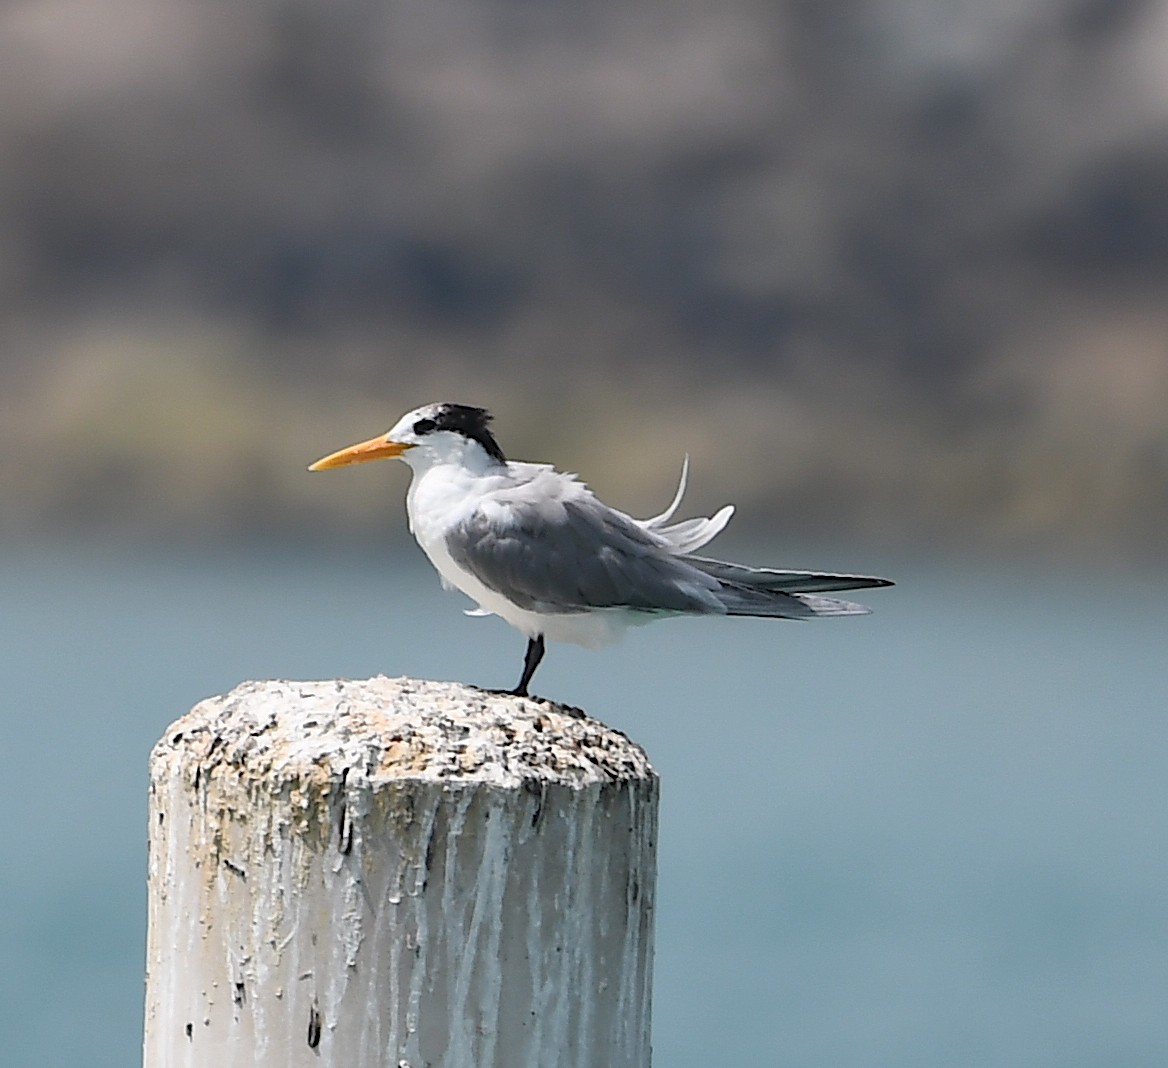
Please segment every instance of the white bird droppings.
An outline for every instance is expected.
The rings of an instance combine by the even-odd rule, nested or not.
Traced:
[[[324,682],[253,682],[201,703],[170,727],[151,754],[150,883],[145,1065],[335,1065],[350,1068],[432,1064],[452,1068],[646,1068],[648,1062],[658,780],[640,746],[576,710],[450,684],[382,678]]]

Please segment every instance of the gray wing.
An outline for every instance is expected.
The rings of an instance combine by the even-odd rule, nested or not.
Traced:
[[[744,585],[755,589],[777,591],[788,593],[816,593],[893,586],[892,580],[869,576],[845,575],[828,573],[757,568],[703,557],[689,556],[688,560],[697,568],[709,575],[726,583]]]
[[[880,587],[892,585],[890,580],[875,577],[759,568],[690,555],[688,560],[698,569],[716,579],[720,585],[720,599],[730,615],[769,616],[797,619],[826,616],[867,614],[870,610],[866,606],[843,600],[818,595],[823,592]]]
[[[499,509],[479,509],[450,532],[445,543],[455,563],[524,610],[567,614],[595,608],[625,608],[650,612],[679,613],[726,613],[719,596],[721,582],[669,552],[658,537],[590,495],[558,500],[523,501],[521,494],[508,494]]]

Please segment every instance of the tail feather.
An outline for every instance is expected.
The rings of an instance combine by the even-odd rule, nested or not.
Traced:
[[[755,589],[737,584],[723,584],[721,589],[714,594],[724,606],[728,615],[800,619],[824,616],[863,615],[871,612],[868,607],[853,602],[811,594],[791,593],[766,589]]]
[[[687,556],[685,560],[701,571],[727,585],[792,594],[806,594],[892,586],[892,580],[870,576],[843,575],[828,573],[757,568],[703,557]]]

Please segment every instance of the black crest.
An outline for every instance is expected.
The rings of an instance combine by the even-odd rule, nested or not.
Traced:
[[[506,458],[488,426],[493,417],[486,409],[459,404],[447,403],[439,406],[433,417],[433,426],[427,429],[453,431],[479,443],[492,458],[500,462],[506,462]]]

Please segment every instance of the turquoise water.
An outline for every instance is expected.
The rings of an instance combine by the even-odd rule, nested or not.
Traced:
[[[539,691],[582,706],[643,742],[663,778],[654,1048],[659,1068],[723,1066],[1161,1067],[1168,1063],[1168,626],[1164,579],[1043,576],[881,562],[822,552],[792,562],[865,566],[893,574],[900,586],[870,594],[875,616],[801,624],[742,620],[671,621],[633,632],[622,645],[600,652],[553,646],[537,678]],[[60,551],[14,553],[0,561],[4,759],[0,885],[0,1012],[4,1065],[123,1067],[139,1061],[145,909],[144,815],[147,752],[168,723],[202,697],[250,678],[410,674],[510,686],[520,667],[523,640],[497,620],[469,619],[413,556],[343,556],[309,552],[121,558]]]

